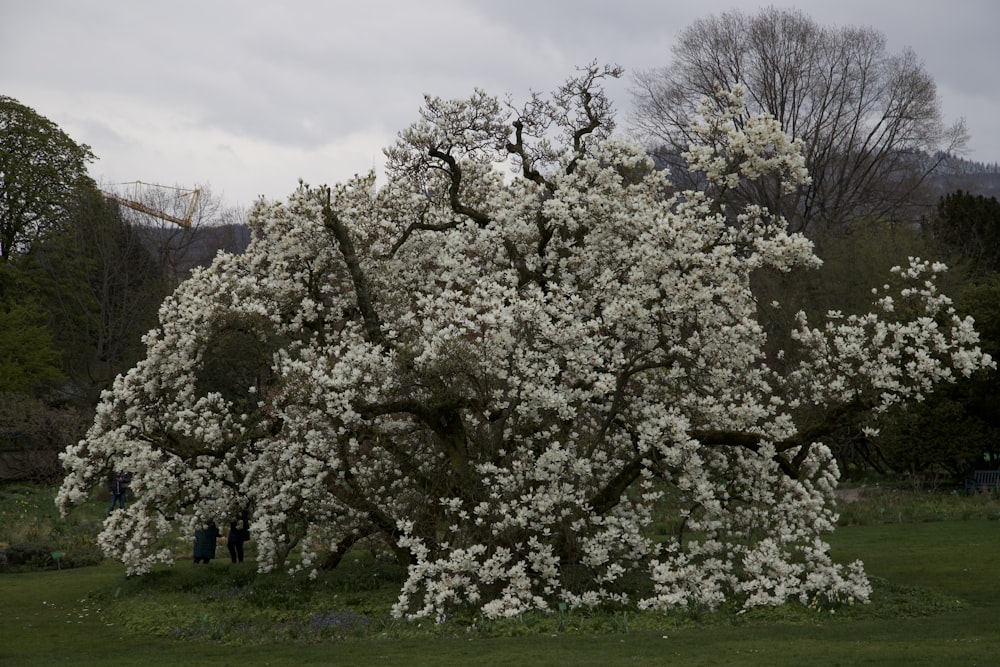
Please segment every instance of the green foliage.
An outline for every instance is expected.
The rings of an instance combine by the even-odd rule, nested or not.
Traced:
[[[932,221],[931,228],[936,239],[969,265],[973,275],[987,275],[1000,269],[1000,202],[994,197],[989,198],[958,190],[944,196],[939,200],[936,217]]]
[[[103,557],[94,540],[107,506],[96,500],[93,507],[65,519],[59,516],[54,504],[55,492],[52,487],[32,484],[13,483],[0,485],[0,572],[36,569],[61,569],[93,565],[100,562]],[[58,560],[52,556],[53,551],[60,554]]]
[[[966,287],[962,295],[960,304],[963,309],[974,316],[976,320],[976,328],[981,338],[981,347],[996,358],[1000,358],[1000,274]]]
[[[123,656],[139,664],[153,663],[166,667],[197,664],[286,665],[319,664],[499,665],[504,664],[731,664],[750,665],[855,664],[903,665],[986,664],[1000,649],[995,629],[996,599],[1000,594],[1000,538],[995,521],[961,519],[965,509],[997,512],[1000,502],[995,496],[933,493],[884,484],[862,492],[859,502],[844,505],[842,512],[876,499],[895,502],[884,514],[902,510],[905,523],[875,521],[838,530],[830,539],[837,559],[863,558],[873,579],[872,603],[858,606],[819,600],[814,604],[760,608],[744,613],[728,608],[716,613],[627,613],[611,607],[584,612],[562,609],[489,623],[469,617],[415,625],[386,617],[400,575],[394,562],[361,550],[350,553],[339,570],[322,573],[318,579],[255,573],[252,563],[193,566],[187,560],[142,577],[123,577],[121,567],[112,563],[67,571],[22,571],[15,576],[0,574],[5,611],[0,617],[0,662],[30,667],[67,663],[84,666],[117,664]],[[0,541],[6,541],[14,524],[25,536],[58,533],[39,524],[55,524],[50,487],[14,484],[0,486]],[[103,500],[87,507],[91,536],[105,508]],[[950,509],[931,512],[934,502]],[[943,520],[924,522],[932,514]]]
[[[0,480],[22,480],[43,483],[55,483],[62,477],[63,469],[57,458],[58,453],[79,439],[92,417],[91,413],[71,406],[51,405],[39,398],[19,393],[0,392]]]
[[[155,311],[167,290],[158,265],[143,246],[140,233],[122,220],[116,205],[110,205],[86,173],[86,165],[95,158],[87,146],[76,143],[52,122],[9,97],[0,96],[0,253],[6,261],[0,287],[0,344],[6,353],[0,365],[0,390],[25,392],[47,387],[71,392],[82,404],[92,404],[117,374],[134,364],[139,355],[139,338],[155,321]]]
[[[791,349],[789,332],[795,327],[795,314],[803,310],[812,322],[821,321],[827,312],[832,310],[847,313],[870,312],[873,302],[872,287],[884,283],[892,266],[906,266],[908,256],[930,257],[931,249],[924,238],[909,226],[874,220],[858,220],[838,232],[828,232],[813,239],[817,255],[824,262],[820,268],[796,268],[787,273],[772,271],[759,271],[753,276],[752,287],[758,302],[761,321],[767,327],[772,350]],[[940,287],[944,293],[952,293],[954,285],[951,276],[946,276]],[[768,306],[773,301],[780,301],[784,306],[778,310]]]
[[[850,502],[841,502],[838,506],[839,526],[894,524],[914,524],[936,522],[977,520],[1000,521],[1000,497],[996,493],[984,492],[966,495],[963,488],[959,488],[942,478],[914,476],[898,483],[879,483],[852,489],[857,499]]]
[[[901,406],[893,411],[883,420],[877,446],[892,470],[912,472],[943,471],[954,481],[960,481],[973,469],[988,469],[997,466],[998,437],[1000,430],[976,414],[976,405],[989,398],[977,392],[987,381],[974,379],[965,381],[947,390],[937,392],[922,403]],[[995,388],[991,396],[996,399]]]
[[[960,381],[953,387],[935,392],[924,404],[910,407],[908,415],[893,414],[883,432],[886,456],[897,469],[945,469],[960,478],[973,469],[994,469],[1000,462],[1000,374],[994,369]],[[1000,358],[1000,254],[1000,202],[994,197],[988,198],[959,190],[940,198],[936,215],[930,225],[934,240],[951,255],[950,259],[956,266],[955,274],[962,282],[956,306],[961,313],[971,315],[975,320],[982,348],[996,360]]]
[[[993,469],[1000,466],[1000,374],[994,369],[981,372],[970,378],[960,378],[955,385],[940,387],[922,403],[899,407],[888,414],[884,420],[878,445],[888,465],[896,471],[945,471],[958,482],[973,469]],[[1000,276],[962,286],[956,306],[961,313],[971,315],[975,320],[982,349],[1000,360]]]
[[[115,375],[133,364],[139,355],[139,336],[148,329],[164,290],[145,289],[158,278],[147,270],[151,263],[134,230],[123,223],[86,174],[86,162],[94,158],[87,147],[77,145],[53,124],[12,99],[0,96],[0,249],[6,261],[0,262],[0,398],[0,478],[51,481],[61,470],[55,455],[80,438],[93,414],[83,417]]]
[[[273,326],[261,316],[243,315],[227,318],[219,324],[206,349],[204,365],[200,369],[196,391],[200,396],[215,391],[234,404],[236,412],[249,412],[256,407],[257,396],[266,394],[268,386],[276,380],[271,365],[274,352],[285,342],[273,330]],[[255,387],[257,394],[248,396],[246,387]]]
[[[755,276],[754,289],[762,306],[774,299],[782,299],[787,305],[780,313],[761,308],[772,324],[780,325],[785,332],[792,325],[796,310],[804,310],[812,321],[816,321],[832,309],[848,313],[866,312],[871,309],[874,298],[871,291],[872,287],[882,284],[893,266],[906,266],[909,257],[932,257],[936,255],[934,246],[921,234],[911,226],[883,220],[859,219],[837,231],[830,231],[812,238],[823,265],[817,269],[797,268],[788,273],[762,272]],[[939,286],[942,292],[951,295],[962,280],[961,275],[945,275]]]
[[[0,357],[0,392],[15,392],[32,393],[41,385],[51,385],[62,379],[61,354],[53,347],[53,335],[46,325],[44,313],[31,305],[17,304],[6,308],[0,307],[0,349],[3,353]]]
[[[33,393],[41,386],[59,381],[62,377],[62,362],[60,353],[54,344],[54,338],[50,329],[44,309],[28,288],[23,272],[20,268],[21,262],[0,262],[0,350],[4,351],[0,359],[0,392],[12,392]]]
[[[27,253],[38,237],[64,223],[80,189],[94,189],[93,181],[86,175],[86,165],[95,158],[89,147],[75,142],[51,121],[10,97],[0,95],[0,257],[7,260],[15,253]]]
[[[995,468],[1000,460],[1000,373],[996,368],[979,374],[961,385],[964,391],[964,407],[969,415],[980,422],[992,434],[983,444],[983,449]],[[1000,273],[967,288],[961,298],[960,307],[975,318],[983,350],[992,355],[995,361],[1000,362]]]
[[[788,273],[760,272],[754,277],[753,286],[763,324],[767,327],[773,364],[790,363],[795,360],[789,356],[783,361],[776,357],[777,350],[796,348],[790,339],[790,332],[796,327],[795,316],[800,309],[814,322],[822,321],[828,311],[839,311],[847,314],[870,312],[873,307],[872,287],[884,283],[892,266],[906,266],[909,257],[930,257],[935,255],[934,248],[925,237],[911,226],[880,220],[859,219],[837,231],[830,231],[815,238],[816,253],[824,262],[819,269],[796,269]],[[910,469],[904,462],[888,461],[877,443],[863,437],[859,429],[845,427],[830,436],[828,441],[844,474],[853,475],[863,470],[875,469],[881,472]],[[962,274],[944,274],[940,288],[944,293],[953,294],[963,282]],[[769,307],[772,300],[786,304],[779,310]],[[909,413],[899,412],[900,423],[905,425]]]
[[[109,386],[115,376],[131,367],[141,356],[141,336],[155,324],[156,311],[167,291],[167,284],[157,263],[143,244],[141,233],[120,218],[118,208],[94,190],[81,196],[71,210],[71,224],[51,233],[37,243],[31,255],[22,264],[22,271],[48,314],[56,345],[63,351],[66,375],[70,378],[74,395],[83,405],[94,405],[101,391]]]

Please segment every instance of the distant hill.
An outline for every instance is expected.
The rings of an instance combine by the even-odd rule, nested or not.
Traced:
[[[1000,198],[1000,163],[986,163],[971,161],[955,156],[948,156],[935,172],[928,183],[933,195],[937,197],[960,190],[976,195]]]
[[[939,197],[957,190],[962,190],[971,194],[1000,199],[1000,172],[981,172],[977,173],[951,174],[939,174],[932,177],[928,184],[935,196]]]

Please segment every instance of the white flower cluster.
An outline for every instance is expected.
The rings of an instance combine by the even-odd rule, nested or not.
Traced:
[[[995,367],[995,361],[977,347],[978,337],[971,317],[959,317],[949,298],[938,291],[935,282],[937,275],[945,270],[944,265],[910,257],[909,266],[892,269],[900,284],[894,288],[887,284],[881,290],[873,289],[875,312],[848,316],[832,311],[822,328],[810,328],[804,313],[798,313],[799,327],[792,335],[807,351],[800,364],[786,379],[806,402],[817,404],[860,402],[879,413],[900,400],[922,400],[936,383],[954,381],[957,374],[967,377],[980,368]]]
[[[770,118],[732,129],[743,97],[737,89],[706,108],[688,157],[713,187],[667,196],[667,182],[637,144],[600,137],[559,150],[529,125],[506,148],[517,153],[520,176],[506,179],[496,168],[505,122],[499,103],[479,93],[467,102],[428,101],[428,110],[391,151],[392,178],[379,189],[370,175],[330,189],[302,186],[284,203],[260,203],[251,214],[254,240],[241,256],[224,256],[183,284],[161,307],[160,328],[146,336],[147,356],[106,394],[87,437],[62,455],[67,474],[57,500],[64,510],[82,501],[109,465],[133,472],[135,498],[127,510],[110,516],[99,541],[134,574],[172,557],[162,546],[173,520],[190,529],[250,507],[260,569],[318,567],[323,554],[338,555],[361,539],[380,540],[409,566],[396,613],[437,619],[455,607],[471,606],[494,618],[530,610],[613,602],[651,608],[719,604],[731,597],[747,607],[823,597],[864,601],[870,590],[861,567],[833,564],[821,536],[834,527],[833,494],[839,473],[828,449],[806,437],[802,414],[841,410],[866,414],[993,363],[979,350],[971,320],[959,319],[933,285],[938,266],[917,260],[897,273],[901,287],[880,293],[876,314],[836,317],[817,329],[800,319],[793,369],[783,375],[769,365],[749,278],[756,268],[818,264],[810,243],[762,208],[724,211],[717,196],[741,180],[777,175],[791,185],[807,178],[798,149]],[[650,526],[663,511],[683,519],[683,533],[657,537]]]

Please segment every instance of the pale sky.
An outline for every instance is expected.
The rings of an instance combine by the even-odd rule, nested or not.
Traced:
[[[580,67],[593,61],[623,65],[627,75],[607,88],[617,106],[621,126],[628,125],[630,73],[669,64],[676,34],[696,20],[737,7],[751,14],[763,5],[800,8],[821,25],[867,25],[885,34],[892,54],[911,46],[936,81],[946,122],[964,117],[971,137],[968,158],[984,162],[1000,161],[1000,2],[993,0],[841,0],[755,1],[509,0],[505,2],[470,0],[287,0],[280,2],[213,0],[154,2],[135,0],[0,0],[0,94],[11,96],[56,123],[77,142],[89,144],[98,158],[90,172],[103,185],[137,180],[186,187],[205,184],[228,205],[248,206],[259,196],[281,199],[294,190],[300,177],[312,184],[335,183],[382,164],[382,149],[416,118],[425,93],[443,97],[468,97],[477,86],[496,96],[523,101],[531,91],[549,92]]]

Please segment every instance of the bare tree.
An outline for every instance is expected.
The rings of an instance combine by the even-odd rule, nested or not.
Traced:
[[[120,207],[122,217],[140,232],[148,251],[154,256],[171,286],[175,286],[189,274],[192,268],[209,264],[219,250],[241,252],[246,246],[246,235],[239,233],[239,228],[245,229],[245,210],[226,208],[208,185],[198,185],[195,190],[138,183],[126,190],[110,193],[113,199],[125,203]]]
[[[716,89],[744,85],[747,98],[746,114],[734,122],[738,125],[763,112],[774,116],[791,138],[801,140],[812,181],[791,193],[782,191],[775,180],[742,184],[733,195],[739,202],[757,202],[787,216],[791,230],[816,232],[838,226],[862,215],[899,218],[924,180],[949,155],[960,152],[968,140],[962,120],[948,127],[943,121],[935,83],[911,49],[895,54],[887,53],[885,35],[869,27],[821,27],[799,10],[769,7],[751,16],[735,10],[695,22],[681,33],[671,65],[639,72],[635,78],[633,127],[647,140],[659,159],[672,168],[678,186],[699,185],[680,169],[680,155],[691,144],[690,121],[703,97],[713,98]]]

